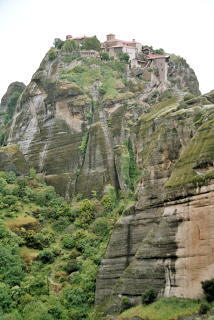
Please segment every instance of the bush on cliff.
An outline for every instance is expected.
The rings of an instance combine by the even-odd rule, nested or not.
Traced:
[[[157,296],[157,294],[156,290],[153,289],[153,288],[149,288],[145,290],[142,296],[142,303],[147,305],[152,303],[156,300]]]
[[[203,281],[201,282],[203,291],[207,301],[209,302],[213,302],[214,300],[214,279],[210,279],[210,280]]]
[[[48,53],[48,58],[50,61],[54,60],[57,56],[57,51],[53,48],[51,48]]]

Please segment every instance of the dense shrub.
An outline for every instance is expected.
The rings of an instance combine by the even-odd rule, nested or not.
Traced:
[[[53,48],[49,50],[48,54],[48,58],[51,62],[53,60],[57,57],[57,51]]]
[[[54,258],[55,258],[53,251],[49,249],[45,249],[39,253],[37,257],[37,259],[41,261],[41,262],[45,264],[49,264],[54,262]]]
[[[42,180],[37,177],[35,170],[31,169],[28,177],[18,177],[13,173],[0,172],[0,208],[2,219],[0,223],[0,275],[3,287],[0,281],[0,318],[7,320],[61,320],[82,320],[88,319],[88,314],[94,302],[96,285],[96,275],[107,244],[109,232],[114,222],[113,215],[108,214],[110,208],[114,208],[117,204],[116,192],[112,186],[108,186],[105,191],[104,207],[97,198],[96,191],[92,192],[93,199],[83,199],[77,196],[72,204],[67,202],[56,194],[53,188],[46,186]],[[11,231],[5,222],[6,214],[16,210],[10,222]],[[64,298],[62,292],[55,296],[53,292],[62,289],[61,281],[66,288]],[[58,249],[58,241],[61,241],[62,247],[69,250]],[[28,224],[22,224],[22,218],[26,223],[25,218],[30,220]],[[37,222],[29,218],[32,213]],[[56,274],[61,272],[61,278]]]
[[[208,280],[201,282],[203,291],[207,301],[209,302],[213,302],[214,300],[214,279],[209,279],[211,280]]]
[[[207,314],[207,312],[208,312],[210,308],[209,305],[205,304],[206,303],[201,303],[199,310],[199,314],[203,315],[201,314]]]
[[[142,303],[148,305],[146,304],[150,304],[152,303],[156,300],[157,296],[157,292],[152,288],[149,288],[145,290],[142,296]]]
[[[99,51],[101,47],[100,41],[98,40],[96,36],[94,37],[84,39],[83,43],[82,44],[82,49],[89,50],[95,50]]]
[[[42,276],[44,275],[38,275],[38,274],[34,276],[30,276],[26,277],[22,283],[21,287],[24,292],[30,294],[31,296],[44,295],[48,294],[49,289],[48,288],[48,284],[47,277]],[[25,298],[25,304],[29,303],[29,302],[32,298],[29,296],[26,297]]]
[[[71,273],[79,270],[79,265],[77,261],[75,260],[77,259],[72,259],[62,268],[69,274]]]
[[[128,62],[130,58],[128,54],[126,53],[121,53],[119,56],[120,61],[124,61],[124,62],[128,63]]]
[[[71,235],[65,235],[62,240],[62,246],[66,249],[71,249],[75,247],[75,241]]]
[[[60,49],[61,49],[64,43],[64,41],[63,41],[59,38],[55,38],[54,40],[54,44],[55,48]]]
[[[100,55],[102,60],[109,60],[110,58],[108,53],[106,52],[102,52]]]
[[[0,312],[2,308],[2,310],[7,312],[10,310],[13,300],[12,302],[12,298],[9,286],[8,286],[5,284],[0,282]]]
[[[155,54],[164,55],[165,53],[164,49],[162,48],[161,48],[154,50],[154,52]]]
[[[106,192],[102,198],[101,200],[101,204],[102,204],[106,211],[107,212],[108,212],[112,211],[116,204],[116,194],[115,190],[113,186],[109,185],[108,187],[107,185],[107,189]]]
[[[76,287],[78,288],[69,288],[65,289],[64,294],[66,300],[69,304],[71,306],[79,307],[87,302],[86,296],[82,288]]]
[[[35,192],[33,197],[35,202],[39,205],[45,206],[43,205],[46,205],[47,206],[51,200],[55,198],[56,197],[56,193],[54,189],[54,187],[50,186],[47,187],[40,190],[42,191],[37,191]]]
[[[20,284],[20,281],[24,278],[24,274],[20,257],[16,254],[16,251],[8,246],[6,246],[2,247],[0,244],[0,269],[1,279],[6,283],[12,286]]]
[[[83,227],[83,228],[88,226],[94,219],[95,218],[93,205],[91,201],[87,199],[84,199],[81,203],[78,208],[79,210],[78,214],[78,218],[76,219],[75,224],[76,226]]]
[[[69,52],[71,52],[77,49],[77,48],[76,44],[74,40],[66,40],[63,45],[62,48],[62,50]]]
[[[6,194],[7,187],[7,183],[5,179],[1,177],[0,178],[0,193],[4,194],[2,195]]]
[[[91,231],[97,235],[100,236],[104,237],[105,236],[109,233],[111,226],[107,218],[105,217],[98,217],[93,223],[90,228]]]
[[[8,195],[4,197],[3,200],[4,203],[10,206],[11,205],[15,204],[18,200],[18,198],[16,196],[12,195]]]
[[[3,178],[7,183],[11,184],[16,183],[16,174],[13,172],[6,172],[0,171],[0,178]]]

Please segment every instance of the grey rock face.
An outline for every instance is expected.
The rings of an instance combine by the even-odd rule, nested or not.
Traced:
[[[14,82],[10,84],[5,94],[4,95],[1,100],[0,107],[0,112],[6,112],[7,110],[9,101],[11,97],[14,92],[18,92],[22,93],[25,88],[26,87],[24,83],[20,82]]]
[[[127,190],[133,187],[130,171],[134,164],[137,168],[139,177],[135,192],[136,203],[127,208],[115,226],[97,277],[96,303],[100,303],[109,297],[113,297],[106,305],[106,310],[116,310],[120,305],[118,296],[129,297],[133,304],[141,302],[141,296],[146,288],[155,288],[159,295],[197,297],[201,295],[200,281],[213,272],[213,217],[211,213],[213,209],[213,187],[212,183],[213,171],[213,93],[191,99],[183,103],[183,96],[188,92],[199,94],[197,79],[192,71],[184,61],[173,59],[169,69],[169,78],[168,89],[171,89],[171,97],[166,97],[159,87],[155,87],[143,80],[132,77],[128,71],[121,73],[112,68],[111,61],[105,64],[100,61],[75,59],[70,62],[58,51],[58,56],[50,61],[47,55],[19,100],[9,135],[9,144],[18,144],[26,162],[40,173],[45,174],[48,183],[55,186],[57,191],[68,199],[77,192],[89,197],[93,189],[100,195],[107,184],[113,184],[117,190]],[[115,86],[106,97],[106,85],[104,77],[107,66],[112,82]],[[155,95],[159,97],[159,103],[155,104],[150,103]]]
[[[129,157],[125,148],[125,142],[131,140],[133,150],[136,152],[135,133],[133,129],[140,116],[152,107],[146,101],[148,96],[153,92],[161,89],[141,80],[131,76],[126,70],[124,74],[112,69],[110,61],[108,72],[116,79],[114,91],[115,97],[104,99],[100,89],[105,81],[103,74],[106,68],[105,64],[99,60],[89,63],[95,74],[99,69],[98,79],[92,77],[83,71],[88,68],[88,62],[80,59],[72,59],[64,52],[58,52],[56,58],[50,61],[48,53],[22,95],[18,103],[8,139],[9,144],[18,144],[27,162],[39,172],[45,174],[47,182],[55,186],[58,192],[68,199],[75,193],[81,193],[87,196],[91,194],[91,190],[95,190],[100,194],[109,182],[117,188],[126,189],[130,181],[126,181],[122,169],[124,164],[120,160]],[[69,75],[76,67],[85,75],[85,79],[75,80]],[[123,81],[126,76],[129,82]],[[183,78],[179,74],[179,82]],[[187,86],[185,81],[185,90]]]
[[[195,162],[200,168],[200,162],[204,164],[205,159],[213,158],[212,148],[213,142],[213,119],[211,115],[214,109],[212,104],[206,107],[197,102],[187,110],[177,108],[176,103],[142,116],[138,128],[136,140],[138,166],[143,173],[139,181],[137,189],[137,199],[134,212],[122,217],[115,226],[97,277],[97,289],[96,300],[98,304],[108,296],[116,296],[120,294],[134,299],[136,304],[140,303],[142,294],[146,288],[155,288],[160,295],[171,296],[200,297],[202,293],[200,282],[204,279],[211,276],[210,272],[214,269],[214,259],[210,253],[214,245],[212,235],[213,227],[211,211],[213,210],[214,199],[212,179],[207,181],[208,186],[200,187],[192,181],[197,178],[197,173],[190,167],[195,168]],[[207,115],[204,124],[197,123],[197,114],[203,113]],[[181,186],[179,181],[183,174],[175,167],[183,160],[181,168],[185,171]],[[207,162],[203,174],[214,171],[210,161],[210,166]],[[194,149],[199,151],[194,153]]]

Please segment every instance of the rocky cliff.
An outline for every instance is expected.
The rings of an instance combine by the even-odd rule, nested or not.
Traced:
[[[6,142],[10,126],[10,123],[14,113],[18,99],[25,88],[25,85],[21,82],[14,82],[9,85],[7,90],[3,97],[2,97],[0,105],[0,145],[2,145]]]
[[[174,295],[191,297],[200,295],[200,281],[211,276],[214,269],[213,200],[213,122],[214,98],[213,92],[203,96],[199,96],[198,82],[194,73],[182,58],[173,57],[169,64],[168,80],[165,86],[153,85],[142,77],[136,77],[134,72],[124,62],[104,61],[97,58],[86,58],[56,50],[54,55],[47,54],[36,73],[18,101],[8,140],[8,144],[18,144],[28,166],[44,174],[48,183],[54,185],[58,191],[68,199],[78,192],[89,197],[92,190],[101,195],[107,184],[112,184],[121,195],[126,196],[135,193],[134,204],[125,209],[121,218],[116,224],[98,274],[96,299],[98,303],[105,301],[109,296],[128,296],[133,304],[138,302],[146,287],[155,287],[161,295],[170,296]],[[105,309],[112,308],[111,302],[106,302]]]
[[[155,288],[161,295],[168,296],[201,297],[201,281],[212,277],[214,269],[214,260],[213,249],[214,245],[213,230],[214,185],[212,183],[214,172],[213,168],[214,150],[213,92],[208,95],[187,101],[187,105],[179,105],[172,103],[155,106],[150,112],[141,116],[138,125],[136,141],[137,141],[137,161],[142,173],[136,192],[137,201],[134,207],[117,222],[111,237],[105,257],[102,262],[97,282],[97,302],[101,302],[105,298],[114,295],[128,296],[133,304],[140,302],[142,292],[147,288]],[[112,307],[111,302],[106,301],[105,308]]]
[[[103,61],[97,58],[83,58],[61,51],[55,52],[54,58],[48,53],[18,102],[8,141],[11,145],[17,142],[25,158],[32,167],[46,175],[47,182],[54,185],[60,193],[68,198],[75,193],[82,193],[88,196],[93,189],[100,193],[106,184],[111,184],[120,189],[126,188],[129,181],[123,177],[122,170],[126,162],[130,160],[130,150],[127,149],[126,142],[130,140],[131,148],[135,151],[136,146],[133,141],[136,122],[143,113],[149,111],[152,104],[160,99],[165,99],[171,96],[184,94],[183,92],[199,92],[197,79],[194,75],[194,87],[191,73],[189,89],[186,73],[174,73],[173,80],[166,84],[168,90],[163,94],[157,84],[153,87],[150,82],[135,77],[126,64],[121,62]],[[179,63],[174,61],[172,66],[177,66],[180,71]],[[179,85],[176,88],[176,78]],[[187,66],[185,70],[191,70]]]

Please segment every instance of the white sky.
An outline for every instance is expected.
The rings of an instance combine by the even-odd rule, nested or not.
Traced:
[[[199,81],[202,94],[214,89],[214,43],[213,39],[214,27],[214,0],[133,0],[129,1],[121,0],[7,0],[0,0],[0,98],[4,94],[9,84],[14,81],[21,81],[27,84],[38,67],[42,59],[56,37],[65,38],[66,34],[70,34],[74,36],[85,35],[96,35],[100,40],[104,40],[107,33],[115,33],[118,39],[130,40],[134,38],[144,44],[151,45],[155,48],[164,48],[166,52],[177,54],[185,58],[190,65],[195,71]]]

